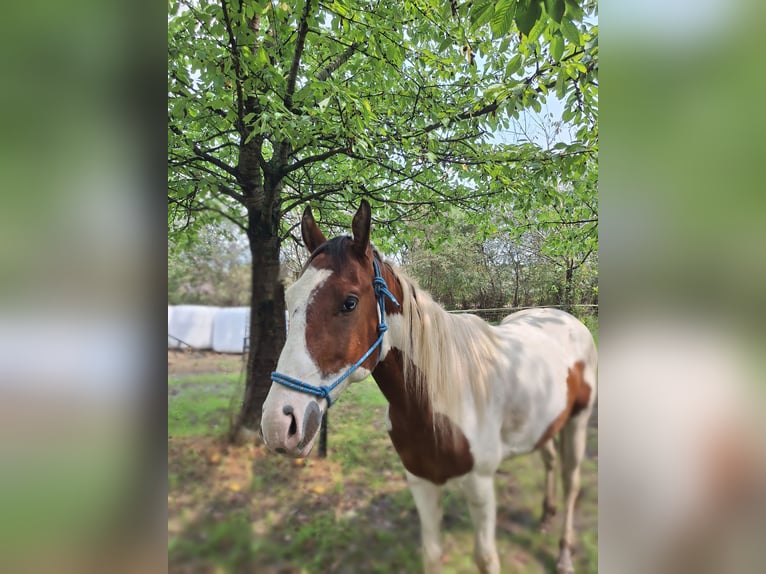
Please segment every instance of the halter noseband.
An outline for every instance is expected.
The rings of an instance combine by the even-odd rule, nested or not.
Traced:
[[[385,320],[385,298],[389,299],[399,308],[399,303],[389,289],[385,280],[381,274],[377,259],[373,256],[374,277],[372,283],[380,311],[380,321],[377,328],[378,338],[361,358],[355,363],[342,375],[331,384],[324,386],[315,386],[284,374],[277,372],[271,372],[271,380],[294,390],[314,395],[327,400],[328,408],[333,404],[330,396],[330,392],[353,373],[372,353],[376,348],[380,347],[388,327]],[[381,360],[382,348],[378,357],[378,364]]]

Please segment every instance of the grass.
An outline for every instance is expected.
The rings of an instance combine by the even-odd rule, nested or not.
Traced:
[[[263,447],[224,447],[214,438],[224,431],[233,394],[239,387],[239,375],[199,375],[169,382],[169,567],[171,572],[357,573],[421,572],[418,519],[401,465],[384,429],[385,400],[372,380],[351,385],[329,414],[329,458],[290,459],[267,453]],[[535,573],[555,570],[559,530],[558,522],[550,534],[541,534],[536,527],[542,496],[543,473],[541,459],[535,454],[503,462],[496,478],[498,508],[497,544],[504,572]],[[443,498],[445,574],[476,573],[471,557],[473,534],[465,500],[457,489],[448,485]],[[579,544],[575,559],[580,573],[597,571],[597,527],[596,459],[588,459],[583,466],[583,487],[576,516]],[[594,429],[589,437],[589,451],[597,449]]]
[[[577,318],[590,330],[590,331],[594,338],[596,344],[598,347],[599,339],[599,325],[598,316],[590,314],[587,314]]]
[[[178,437],[219,435],[227,431],[229,420],[229,409],[241,376],[237,373],[232,374],[209,374],[195,375],[168,379],[168,435]]]

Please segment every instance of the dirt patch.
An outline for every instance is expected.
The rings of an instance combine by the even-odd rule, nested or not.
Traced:
[[[237,373],[242,372],[244,365],[244,354],[232,354],[218,353],[211,351],[183,350],[174,350],[168,349],[168,376],[178,376],[200,374],[227,373]]]

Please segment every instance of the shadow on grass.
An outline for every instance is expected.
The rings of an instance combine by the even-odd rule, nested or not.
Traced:
[[[372,396],[363,395],[358,403],[340,404],[331,424],[330,458],[298,461],[267,453],[263,448],[226,448],[203,437],[172,439],[170,452],[169,543],[169,571],[174,573],[253,572],[260,574],[337,573],[421,573],[419,520],[399,461],[384,432],[382,418]],[[559,499],[559,513],[547,535],[538,531],[538,513],[542,499],[542,464],[535,454],[504,463],[497,477],[497,542],[503,572],[555,572],[563,512]],[[445,574],[475,573],[472,561],[473,531],[466,503],[459,489],[449,485],[443,494]],[[580,573],[596,571],[597,467],[597,445],[594,428],[589,433],[589,458],[583,472],[583,490],[575,520],[580,541],[587,536],[588,546],[579,543],[574,562]],[[213,443],[221,455],[218,463],[209,462],[216,454]]]
[[[200,513],[187,524],[169,546],[169,571],[174,572],[247,572],[291,574],[301,572],[332,572],[336,573],[377,572],[382,573],[419,571],[418,523],[408,490],[374,496],[364,506],[349,508],[342,503],[343,492],[332,491],[321,495],[306,491],[300,483],[303,469],[294,466],[277,464],[279,484],[272,487],[264,486],[261,477],[257,481],[260,486],[235,497],[225,490],[215,493]]]

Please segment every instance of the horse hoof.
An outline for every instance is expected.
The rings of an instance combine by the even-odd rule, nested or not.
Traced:
[[[574,568],[569,551],[565,550],[560,557],[557,566],[556,570],[556,574],[574,574],[575,571]]]
[[[540,520],[539,527],[539,531],[544,534],[548,532],[552,525],[556,512],[555,510],[551,511],[548,511],[543,514]]]
[[[552,525],[552,517],[546,517],[540,521],[538,528],[540,533],[547,534]]]

